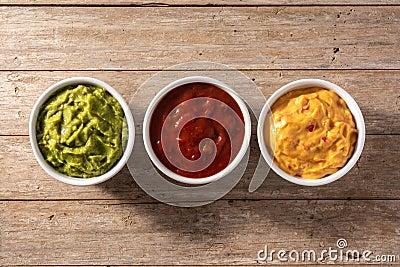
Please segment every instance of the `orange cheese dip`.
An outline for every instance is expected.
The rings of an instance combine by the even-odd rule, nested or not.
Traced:
[[[271,136],[271,141],[274,151],[274,161],[281,169],[291,175],[312,179],[317,179],[334,173],[344,166],[352,155],[358,134],[353,117],[344,100],[339,97],[335,92],[320,88],[306,88],[308,89],[295,90],[286,94],[276,101],[272,107],[272,113],[273,127],[270,134],[264,136]]]

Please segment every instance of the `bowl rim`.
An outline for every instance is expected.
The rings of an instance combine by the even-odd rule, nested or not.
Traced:
[[[147,109],[144,117],[143,126],[143,142],[148,155],[153,163],[162,173],[176,181],[187,184],[198,185],[206,184],[220,179],[228,174],[236,168],[243,158],[250,144],[251,132],[251,121],[249,112],[244,101],[234,90],[224,83],[216,79],[206,76],[186,76],[188,77],[181,78],[170,83],[158,92],[152,100]],[[154,152],[150,140],[150,121],[156,107],[166,94],[179,86],[197,82],[206,83],[214,85],[228,93],[233,98],[240,108],[244,119],[245,131],[241,148],[233,160],[222,170],[214,175],[202,178],[190,178],[175,173],[166,167],[158,158]]]
[[[89,77],[70,77],[57,82],[46,89],[40,96],[35,103],[32,110],[29,121],[29,132],[30,142],[36,159],[45,172],[56,179],[67,184],[79,186],[85,186],[97,184],[105,181],[111,178],[121,170],[128,160],[133,149],[135,134],[135,129],[133,117],[130,109],[123,97],[118,91],[108,84],[100,80]],[[102,175],[89,178],[84,178],[72,177],[58,172],[50,165],[46,162],[37,144],[36,131],[36,125],[37,119],[41,106],[55,93],[65,87],[71,85],[78,85],[80,84],[84,84],[97,86],[103,88],[111,94],[120,104],[124,112],[128,128],[128,140],[122,156],[116,165]]]
[[[328,184],[344,176],[356,163],[360,157],[364,146],[366,132],[364,119],[361,111],[358,105],[351,95],[338,85],[321,79],[299,79],[291,82],[283,86],[273,93],[269,99],[266,102],[260,114],[257,130],[257,135],[259,147],[262,155],[270,167],[281,177],[288,181],[299,185],[310,186],[318,186]],[[270,108],[280,97],[289,92],[294,90],[310,88],[311,87],[319,87],[336,92],[346,103],[354,118],[358,132],[357,142],[352,156],[343,167],[336,172],[320,179],[308,179],[296,176],[289,175],[281,169],[274,163],[273,159],[268,151],[266,142],[264,138],[264,129],[267,116],[270,112]]]

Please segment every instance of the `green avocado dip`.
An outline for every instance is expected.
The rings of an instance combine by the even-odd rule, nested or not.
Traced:
[[[37,140],[41,152],[45,160],[59,172],[72,177],[87,178],[101,175],[107,172],[116,164],[123,154],[122,141],[123,129],[126,128],[123,109],[116,99],[104,89],[91,85],[75,85],[66,87],[57,92],[49,98],[41,108],[38,117],[36,126]]]

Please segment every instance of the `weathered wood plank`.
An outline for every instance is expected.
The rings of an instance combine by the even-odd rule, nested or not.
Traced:
[[[102,266],[113,267],[119,266],[130,267],[139,266],[137,265],[68,265],[68,267],[98,267]],[[224,267],[233,266],[231,265],[221,265],[217,264],[219,265],[177,265],[180,266],[188,267],[209,266],[213,266]],[[18,267],[37,267],[41,266],[52,267],[60,267],[60,265],[18,265]],[[244,267],[250,267],[259,266],[262,264],[257,264],[249,265],[244,265],[240,264],[239,266]],[[347,264],[344,266],[349,267],[358,267],[361,265],[359,264]],[[269,267],[280,266],[282,266],[282,264],[268,264]],[[382,266],[382,263],[378,264],[368,264],[368,266]],[[150,267],[158,267],[161,265],[145,265],[143,266]],[[3,265],[3,267],[13,267],[16,265]],[[171,266],[178,266],[176,265],[168,265]],[[162,265],[165,266],[169,266],[167,265]]]
[[[66,201],[0,202],[2,225],[2,258],[0,264],[63,264],[129,264],[136,265],[143,264],[160,265],[181,264],[203,265],[212,264],[225,265],[257,264],[257,252],[267,245],[269,250],[302,250],[306,249],[315,250],[319,257],[323,249],[337,249],[336,242],[339,238],[346,238],[348,245],[347,249],[373,252],[372,256],[394,254],[400,261],[400,204],[399,200],[393,201],[336,201],[276,200],[274,201],[221,201],[204,207],[188,209],[176,208],[161,204],[145,204],[137,205],[115,201]],[[275,254],[274,263],[280,263]],[[322,263],[329,263],[325,257]],[[353,260],[345,263],[357,263]]]
[[[399,5],[400,2],[396,0],[357,0],[353,1],[335,0],[327,2],[322,0],[299,0],[295,1],[289,0],[249,0],[243,1],[239,0],[210,0],[206,1],[196,0],[167,0],[163,1],[143,0],[117,0],[113,1],[107,0],[62,0],[58,1],[50,0],[0,0],[0,4],[7,5],[53,5],[57,6],[64,5],[83,5],[81,6],[89,5],[91,6],[96,5],[104,5],[111,6],[115,5],[138,6],[177,6],[185,5],[183,6],[227,5],[242,6],[255,5],[266,6],[270,5],[283,6],[287,5],[291,6],[314,5],[319,5],[323,6],[328,5],[352,5],[356,6],[363,5]]]
[[[351,94],[358,103],[364,115],[366,124],[367,134],[400,134],[400,91],[398,87],[400,83],[400,71],[341,71],[336,70],[314,71],[245,71],[246,75],[252,79],[267,98],[278,88],[291,81],[303,78],[319,78],[331,81],[341,86]],[[26,72],[22,71],[10,72],[0,72],[0,120],[0,135],[27,135],[29,116],[34,103],[44,90],[52,84],[66,77],[81,76],[89,76],[103,80],[117,89],[125,98],[128,103],[140,85],[157,72],[139,71],[126,71],[122,72],[110,71],[100,72],[96,71],[80,72],[65,71],[61,72]]]
[[[107,7],[29,7],[0,7],[0,70],[81,70],[104,69],[131,70],[158,70],[177,63],[195,60],[212,60],[243,69],[400,69],[400,55],[398,51],[400,44],[400,7],[354,7],[350,6],[326,7],[235,7],[145,8]]]
[[[335,182],[328,185],[317,187],[303,187],[292,184],[278,177],[272,170],[268,175],[263,185],[254,193],[248,193],[248,185],[257,163],[256,152],[250,157],[248,169],[236,187],[227,195],[224,199],[399,199],[400,193],[400,171],[398,164],[400,157],[400,135],[389,136],[385,135],[374,136],[368,135],[366,142],[365,149],[357,165],[346,176]],[[110,180],[99,185],[86,187],[76,187],[64,184],[53,179],[44,172],[36,161],[31,150],[28,137],[0,137],[0,159],[3,170],[0,175],[0,200],[29,200],[96,199],[125,199],[139,203],[155,201],[139,188],[126,167],[118,174]],[[251,141],[253,150],[257,146],[255,138]]]
[[[68,265],[68,267],[101,267],[99,266],[105,267],[103,266],[112,267],[120,266],[129,267],[134,267],[138,265]],[[60,265],[18,265],[18,267],[28,267],[26,266],[33,267],[45,266],[48,267],[60,267]],[[262,264],[244,265],[240,264],[241,267],[252,267],[259,266]],[[361,265],[359,264],[347,264],[344,266],[349,267],[358,267]],[[195,267],[202,266],[200,265],[179,265],[178,266],[191,267]],[[378,266],[382,266],[382,262],[378,264],[368,264],[368,266],[373,266],[377,267]],[[217,264],[219,265],[208,265],[209,266],[227,267],[233,265],[221,265]],[[268,264],[269,267],[282,266],[282,264]],[[159,267],[159,265],[144,265],[147,267]],[[16,265],[3,265],[3,267],[13,267]],[[178,265],[169,265],[170,266],[176,266]],[[207,265],[201,265],[203,266],[207,266]],[[167,266],[167,265],[163,265],[163,266]]]
[[[68,267],[98,267],[102,266],[113,267],[119,266],[130,267],[139,266],[137,265],[68,265]],[[217,264],[219,265],[177,265],[180,266],[188,267],[209,266],[213,266],[224,267],[233,266],[231,265],[223,265]],[[41,266],[52,267],[60,267],[60,265],[18,265],[18,267],[37,267]],[[244,265],[240,264],[239,266],[244,267],[253,267],[262,265],[257,263],[255,263],[257,264],[249,265]],[[359,262],[358,264],[347,264],[344,266],[349,267],[358,267],[360,266]],[[373,266],[377,267],[378,266],[382,266],[382,263],[376,264],[369,263],[368,266]],[[282,264],[268,264],[269,267],[282,266]],[[150,267],[158,267],[161,265],[145,265],[143,266]],[[3,265],[3,267],[13,267],[16,265]],[[178,266],[176,265],[168,265],[171,266]],[[162,265],[165,266],[169,266],[167,265]]]

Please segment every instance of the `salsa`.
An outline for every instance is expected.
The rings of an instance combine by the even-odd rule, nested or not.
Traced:
[[[224,90],[212,84],[197,82],[179,86],[170,91],[160,100],[153,113],[150,123],[150,141],[154,152],[163,165],[178,175],[190,178],[203,178],[211,176],[226,168],[238,153],[243,142],[245,129],[243,115],[237,102]]]
[[[49,98],[41,108],[38,117],[36,127],[37,140],[39,148],[45,160],[60,173],[73,177],[86,178],[102,175],[112,168],[118,161],[121,157],[123,152],[122,145],[122,139],[124,120],[124,113],[118,101],[110,94],[105,89],[90,85],[73,85],[62,89]]]

